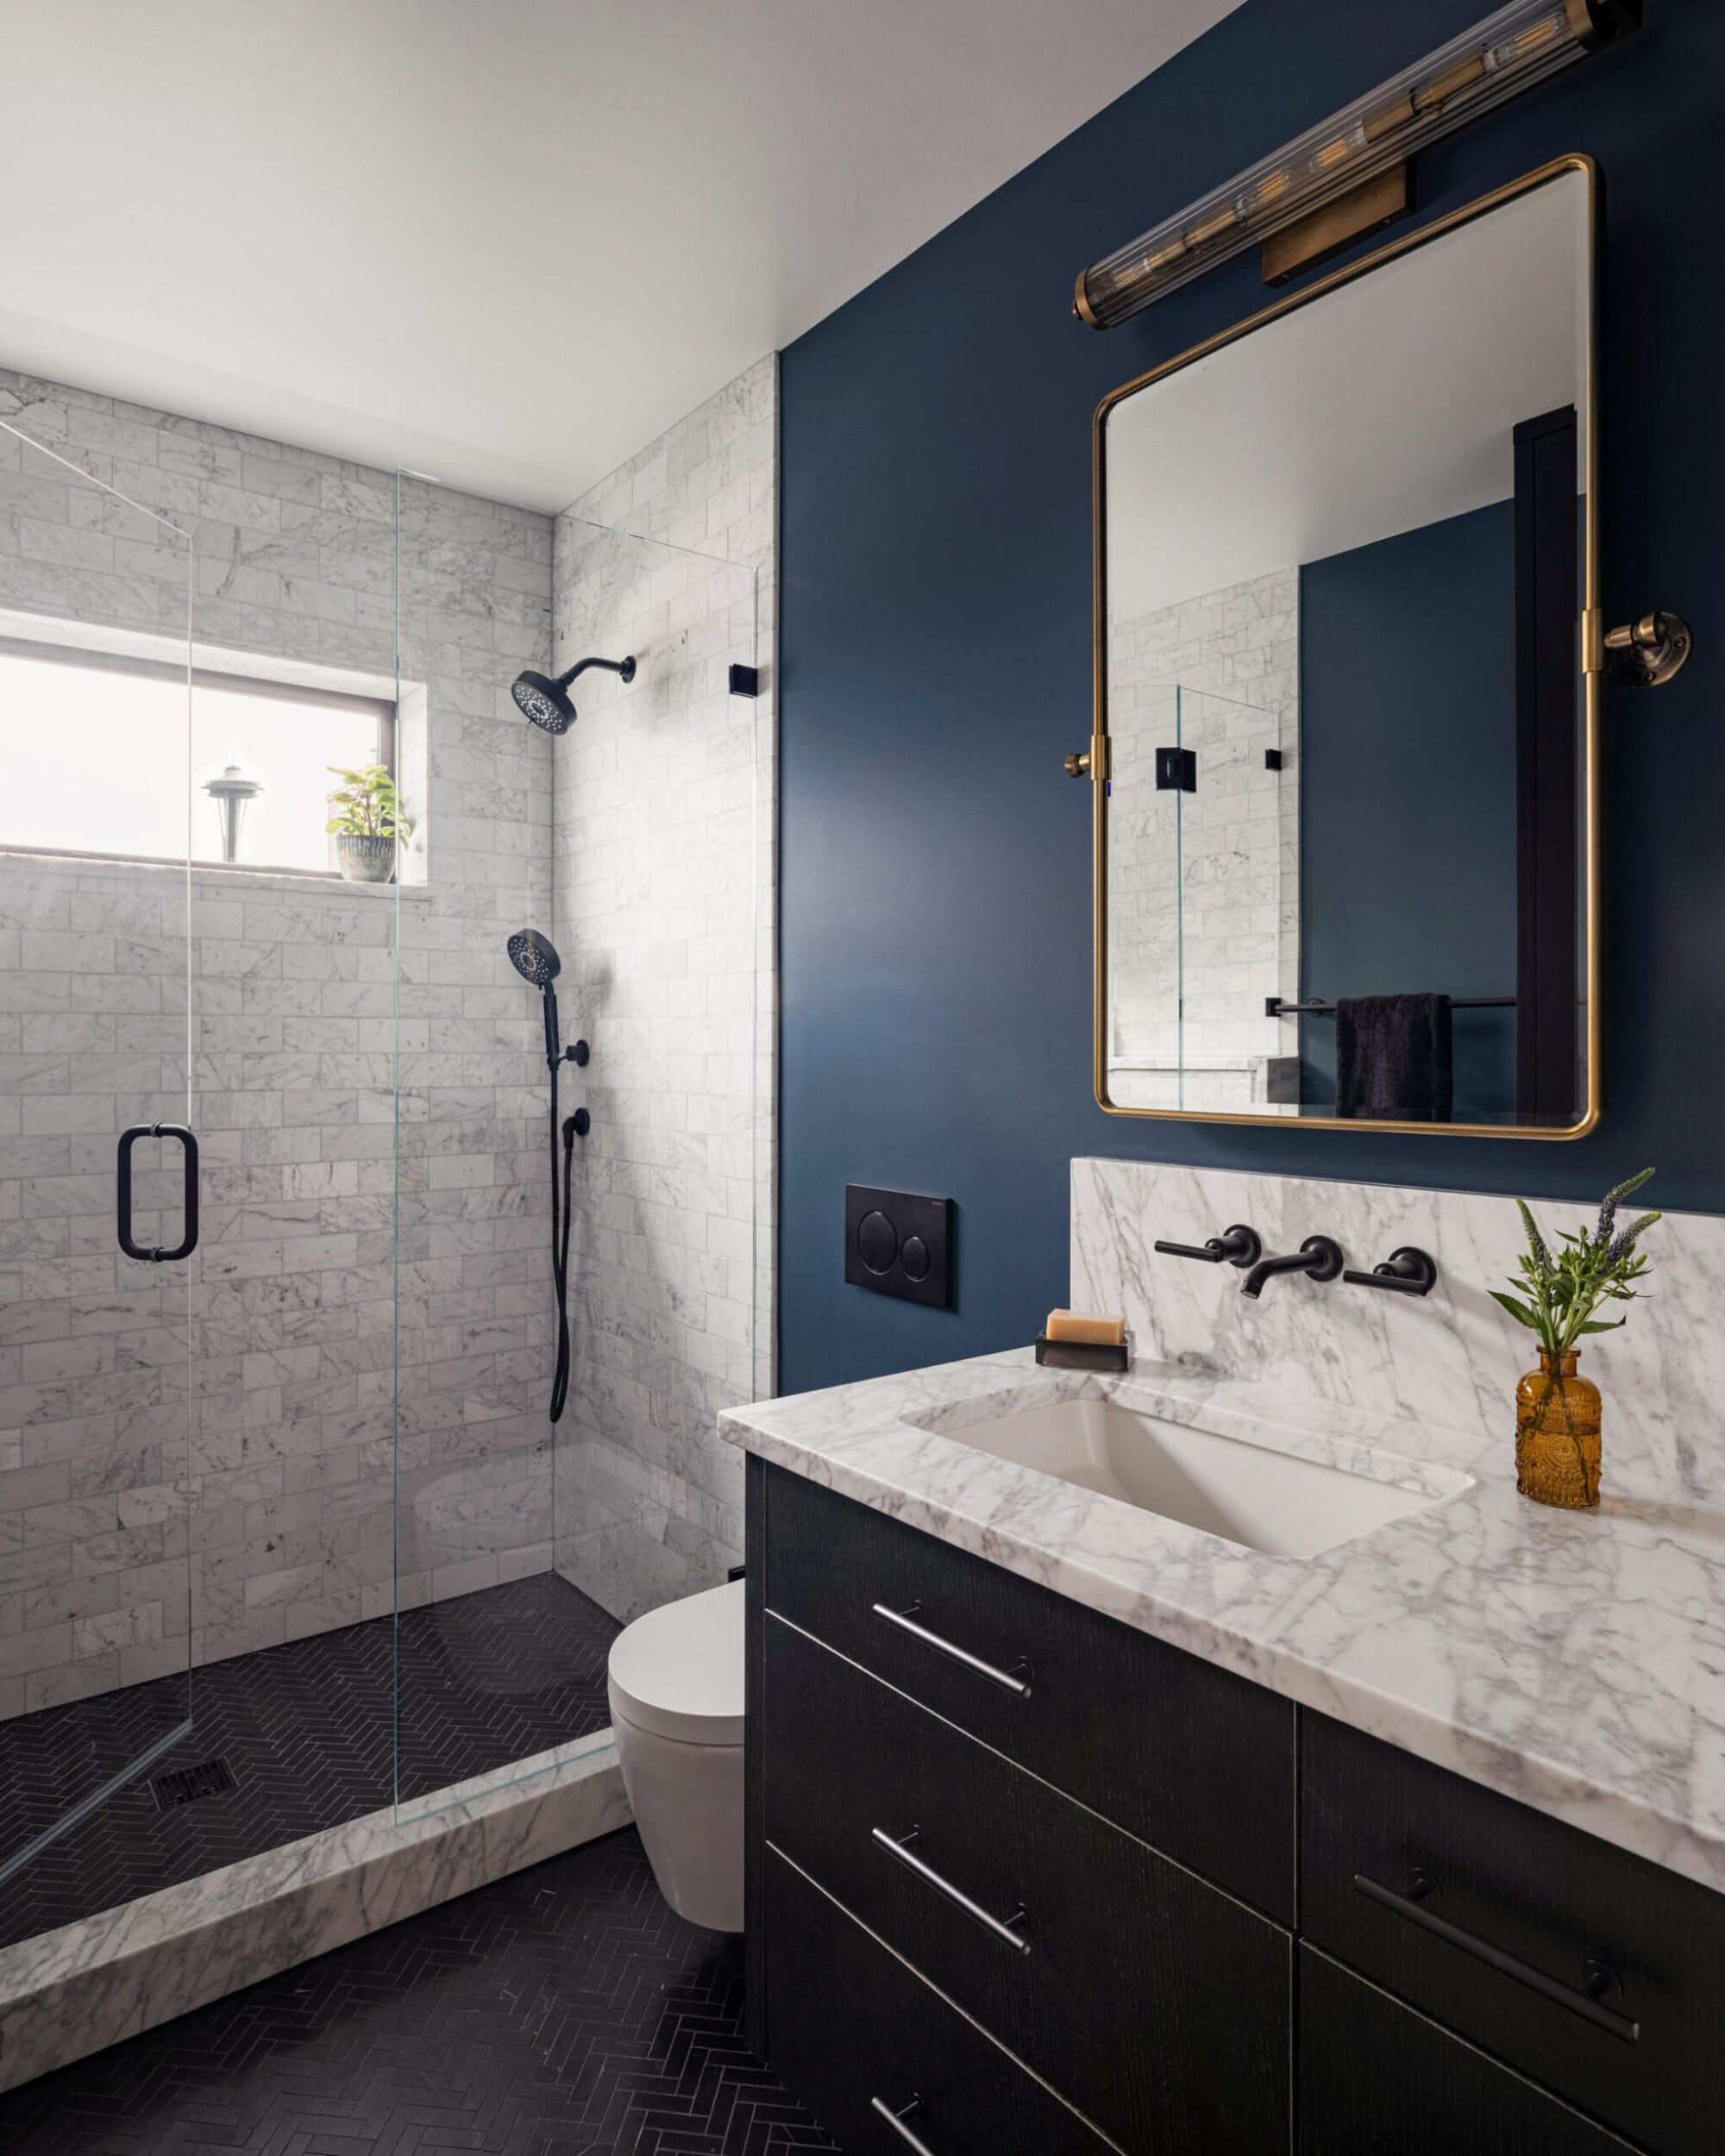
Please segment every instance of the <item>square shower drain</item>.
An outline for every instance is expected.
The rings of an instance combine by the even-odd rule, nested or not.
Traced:
[[[159,1809],[164,1811],[234,1789],[237,1783],[225,1760],[217,1758],[188,1769],[167,1771],[153,1778],[151,1785]]]

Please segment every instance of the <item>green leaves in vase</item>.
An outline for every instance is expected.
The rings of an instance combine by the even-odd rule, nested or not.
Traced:
[[[1492,1290],[1493,1298],[1517,1321],[1534,1332],[1555,1363],[1584,1337],[1621,1328],[1628,1318],[1605,1319],[1594,1315],[1605,1303],[1634,1300],[1636,1282],[1648,1271],[1648,1260],[1638,1250],[1639,1238],[1663,1216],[1658,1212],[1645,1213],[1620,1230],[1616,1219],[1622,1202],[1640,1189],[1656,1171],[1650,1167],[1608,1192],[1591,1232],[1564,1232],[1557,1256],[1552,1255],[1527,1202],[1516,1200],[1527,1235],[1527,1250],[1520,1257],[1511,1293]]]

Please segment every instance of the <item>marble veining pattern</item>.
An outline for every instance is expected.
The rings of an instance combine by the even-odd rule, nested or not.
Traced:
[[[1551,1512],[1515,1494],[1509,1393],[1527,1352],[1484,1293],[1514,1248],[1509,1200],[1082,1161],[1074,1163],[1074,1302],[1127,1308],[1140,1358],[1126,1380],[1037,1370],[1027,1349],[737,1409],[720,1419],[729,1441],[1337,1718],[1715,1888],[1725,1890],[1725,1515],[1717,1498],[1710,1425],[1695,1412],[1707,1388],[1702,1282],[1725,1266],[1725,1225],[1688,1217],[1660,1224],[1663,1292],[1597,1359],[1607,1392],[1605,1499],[1596,1514]],[[1060,1398],[1103,1397],[1339,1464],[1363,1446],[1389,1480],[1440,1476],[1451,1495],[1310,1560],[1269,1557],[953,1442],[963,1424]],[[1157,1234],[1185,1240],[1247,1219],[1278,1250],[1324,1229],[1365,1266],[1409,1240],[1433,1250],[1443,1277],[1427,1302],[1278,1279],[1251,1306],[1233,1272],[1148,1255]]]
[[[1072,1163],[1071,1293],[1076,1306],[1125,1311],[1142,1356],[1175,1364],[1199,1377],[1248,1379],[1415,1424],[1441,1424],[1484,1463],[1502,1470],[1509,1457],[1515,1382],[1538,1358],[1534,1338],[1509,1319],[1488,1294],[1512,1271],[1523,1237],[1514,1201],[1502,1196],[1190,1169],[1147,1163],[1081,1159]],[[1725,1286],[1725,1222],[1711,1215],[1667,1213],[1645,1244],[1654,1269],[1623,1330],[1587,1342],[1582,1365],[1605,1393],[1605,1487],[1663,1499],[1725,1498],[1725,1445],[1715,1402],[1725,1396],[1725,1346],[1716,1316]],[[1438,1284],[1424,1300],[1277,1279],[1256,1304],[1239,1294],[1238,1273],[1156,1255],[1157,1238],[1195,1243],[1237,1221],[1254,1226],[1268,1250],[1292,1250],[1315,1232],[1339,1241],[1351,1267],[1369,1269],[1402,1244],[1426,1249],[1438,1263]],[[1592,1226],[1591,1206],[1542,1200],[1533,1208],[1554,1248],[1559,1231]],[[1639,1202],[1657,1204],[1657,1179]]]

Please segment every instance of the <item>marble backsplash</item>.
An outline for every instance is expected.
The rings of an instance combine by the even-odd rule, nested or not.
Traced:
[[[1418,1454],[1421,1422],[1459,1433],[1477,1464],[1507,1471],[1512,1460],[1515,1382],[1537,1361],[1536,1342],[1490,1298],[1512,1269],[1523,1241],[1519,1213],[1509,1197],[1081,1157],[1071,1163],[1071,1306],[1126,1313],[1138,1356],[1225,1381],[1258,1382],[1394,1420],[1397,1449]],[[1628,1307],[1628,1326],[1586,1343],[1581,1366],[1603,1388],[1605,1487],[1672,1499],[1725,1497],[1725,1342],[1718,1320],[1725,1280],[1725,1219],[1672,1213],[1647,1234],[1648,1290]],[[1403,1244],[1427,1250],[1438,1264],[1438,1283],[1425,1299],[1289,1275],[1270,1280],[1256,1303],[1240,1294],[1241,1272],[1154,1253],[1157,1238],[1196,1244],[1237,1222],[1254,1227],[1269,1253],[1293,1250],[1314,1232],[1339,1241],[1351,1267],[1367,1271]],[[1534,1210],[1553,1247],[1561,1230],[1591,1226],[1595,1207],[1574,1201],[1539,1201]],[[1657,1202],[1657,1182],[1636,1200],[1638,1208]]]

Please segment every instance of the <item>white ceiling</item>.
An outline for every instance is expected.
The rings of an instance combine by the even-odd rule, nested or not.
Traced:
[[[1568,174],[1157,382],[1115,409],[1107,425],[1109,604],[1117,622],[1507,499],[1515,490],[1511,432],[1516,423],[1584,398],[1589,282],[1586,185]]]
[[[552,509],[569,499],[759,358],[796,337],[1231,10],[1239,0],[0,0],[8,91],[0,167],[7,211],[0,248],[0,363],[383,466],[399,462],[498,498]],[[1124,200],[1099,252],[1150,219]]]

